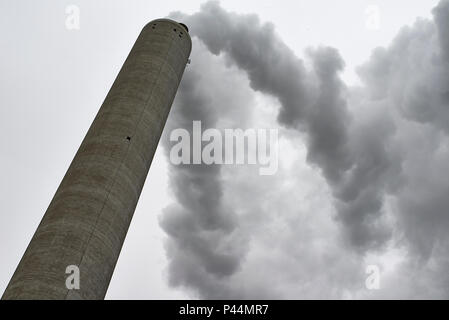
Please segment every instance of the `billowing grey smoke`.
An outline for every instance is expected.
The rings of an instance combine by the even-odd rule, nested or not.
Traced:
[[[393,112],[401,119],[401,123],[396,120],[401,129],[396,138],[396,152],[401,153],[404,160],[402,166],[404,171],[402,185],[397,194],[397,203],[399,207],[399,218],[405,234],[411,242],[413,249],[419,252],[419,257],[428,258],[437,247],[447,244],[446,232],[449,225],[449,179],[447,178],[449,117],[449,1],[443,0],[433,11],[435,21],[419,20],[411,27],[404,27],[388,49],[381,48],[376,50],[369,61],[359,69],[360,76],[366,85],[368,95],[377,101],[384,101]]]
[[[337,51],[330,48],[323,48],[308,52],[313,60],[315,74],[310,74],[306,71],[302,61],[281,41],[275,33],[272,25],[260,23],[256,15],[238,15],[224,11],[217,2],[209,2],[202,6],[202,11],[191,16],[178,17],[191,26],[192,34],[202,40],[213,54],[225,53],[231,62],[248,74],[251,87],[255,90],[272,95],[279,99],[281,106],[279,113],[279,122],[287,126],[307,131],[310,145],[309,155],[311,160],[319,165],[330,180],[338,180],[343,172],[350,167],[346,147],[347,136],[346,127],[349,120],[343,95],[344,86],[338,78],[338,72],[342,70],[344,64]]]
[[[224,117],[234,126],[251,112],[241,78],[221,85],[211,85],[212,81],[223,81],[223,70],[210,69],[211,58],[205,51],[209,50],[220,61],[245,73],[253,90],[277,98],[280,105],[277,121],[280,125],[306,138],[308,162],[322,172],[333,195],[336,217],[351,248],[362,254],[372,249],[381,250],[386,244],[403,245],[406,238],[408,247],[420,263],[407,266],[408,270],[423,270],[434,249],[442,253],[449,240],[443,233],[449,225],[449,181],[445,174],[449,168],[448,134],[449,128],[449,1],[442,1],[434,11],[435,21],[420,20],[414,26],[403,29],[389,48],[377,48],[368,62],[358,70],[364,87],[348,88],[338,76],[344,67],[344,61],[335,49],[324,47],[307,50],[307,57],[311,62],[310,68],[289,49],[276,34],[271,24],[261,24],[256,15],[242,15],[226,12],[215,1],[202,5],[200,12],[190,15],[175,13],[173,17],[188,24],[195,42],[192,68],[186,71],[167,130],[179,127],[191,129],[192,120],[202,120],[207,127],[214,127]],[[218,166],[171,166],[171,185],[178,203],[167,209],[160,223],[170,237],[167,243],[171,283],[195,289],[201,296],[211,298],[249,298],[229,288],[229,278],[237,272],[245,260],[251,240],[242,230],[232,202],[223,201],[222,169]],[[436,264],[442,271],[447,263],[439,259]],[[211,92],[209,86],[223,91]],[[447,291],[443,289],[437,294],[445,295]],[[401,297],[410,293],[398,292]]]
[[[339,77],[339,72],[344,68],[344,63],[336,50],[324,47],[307,51],[312,63],[312,70],[306,70],[303,62],[277,37],[271,24],[261,24],[256,15],[239,15],[227,12],[221,8],[217,2],[209,2],[202,6],[201,11],[191,16],[176,16],[176,18],[186,22],[191,28],[193,35],[201,39],[212,53],[217,54],[224,53],[232,63],[248,74],[251,89],[277,97],[281,105],[278,118],[279,123],[306,133],[308,144],[308,161],[319,167],[330,184],[338,202],[338,217],[347,229],[348,237],[353,245],[359,248],[381,246],[388,238],[389,233],[378,219],[382,209],[383,179],[387,174],[389,158],[384,147],[386,140],[382,134],[377,137],[367,137],[369,145],[365,147],[364,141],[359,142],[361,149],[351,148],[349,140],[351,121],[347,108],[346,95],[346,87]],[[372,177],[378,181],[373,182]]]
[[[223,185],[221,181],[221,165],[171,165],[170,170],[171,189],[178,202],[166,209],[160,223],[171,239],[167,244],[167,250],[171,260],[170,271],[172,284],[196,288],[202,294],[207,291],[209,296],[219,298],[225,294],[220,291],[211,289],[213,281],[207,281],[207,277],[218,279],[231,275],[237,270],[246,250],[246,241],[235,231],[238,221],[232,207],[223,202]],[[245,90],[234,89],[231,87],[240,81],[225,68],[224,64],[218,66],[214,73],[210,73],[210,65],[217,64],[196,39],[192,56],[195,68],[187,68],[178,92],[178,98],[164,132],[163,142],[168,155],[172,145],[177,142],[170,142],[169,136],[172,129],[185,128],[192,138],[192,121],[200,121],[204,129],[217,127],[219,120],[225,118],[227,113],[232,112],[232,105],[248,105],[250,97]],[[217,81],[221,82],[221,90],[207,90],[208,85]],[[227,97],[228,90],[233,90],[233,97]],[[215,74],[223,75],[226,79],[217,79]],[[244,89],[246,84],[240,84]],[[217,296],[212,295],[216,291]]]

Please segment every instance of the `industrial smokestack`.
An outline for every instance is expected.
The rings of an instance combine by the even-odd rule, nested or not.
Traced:
[[[191,51],[191,40],[186,26],[168,19],[159,19],[151,22],[144,27],[85,137],[18,266],[2,298],[7,299],[104,299],[115,266],[170,109]],[[80,289],[69,289],[66,284],[66,271],[71,265],[80,270]]]

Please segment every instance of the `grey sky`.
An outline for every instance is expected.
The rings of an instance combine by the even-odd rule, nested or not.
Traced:
[[[235,34],[216,42],[216,33],[224,31],[201,19],[200,2],[120,1],[3,1],[0,5],[1,48],[0,71],[0,116],[3,144],[0,154],[2,213],[0,217],[0,289],[4,289],[85,133],[144,23],[177,11],[182,12],[194,35],[194,51],[166,129],[188,125],[190,120],[201,119],[210,126],[279,127],[281,131],[281,169],[277,176],[262,179],[249,167],[174,168],[168,164],[161,145],[155,158],[118,263],[107,297],[149,299],[193,297],[237,298],[278,297],[284,298],[447,297],[447,249],[444,231],[448,221],[446,193],[449,188],[447,177],[447,77],[447,6],[438,8],[435,25],[430,11],[439,1],[345,1],[345,5],[332,1],[222,1],[217,9],[254,39],[261,35],[260,28],[269,21],[274,29],[271,37],[256,39],[254,45],[276,55],[285,65],[282,74],[271,69],[266,55],[259,62],[239,44]],[[379,264],[383,272],[382,291],[366,291],[364,269],[367,264]],[[81,9],[80,31],[70,31],[65,28],[66,8],[71,3]],[[380,11],[379,30],[366,28],[366,10],[376,4]],[[192,184],[205,192],[203,201],[188,193],[187,185]],[[418,16],[427,18],[396,37],[402,26],[412,24]],[[253,13],[259,17],[260,26],[246,16]],[[263,76],[250,72],[267,69]],[[310,93],[307,86],[322,89]],[[432,287],[426,295],[421,290]],[[207,86],[208,90],[193,90]]]

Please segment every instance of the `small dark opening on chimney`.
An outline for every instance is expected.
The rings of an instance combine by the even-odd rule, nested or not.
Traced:
[[[189,32],[189,30],[187,26],[183,23],[179,23],[180,25],[184,27],[187,32]]]
[[[128,136],[125,138],[129,141],[132,139],[130,138],[132,137]]]
[[[175,32],[178,30],[174,29],[172,30]]]

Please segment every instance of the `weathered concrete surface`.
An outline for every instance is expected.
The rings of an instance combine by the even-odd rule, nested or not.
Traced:
[[[140,194],[191,50],[191,40],[186,29],[175,21],[160,19],[151,22],[144,27],[91,126],[47,210],[15,272],[2,298],[7,299],[103,299],[105,295]],[[67,290],[65,268],[70,265],[77,265],[80,271],[80,290]]]

